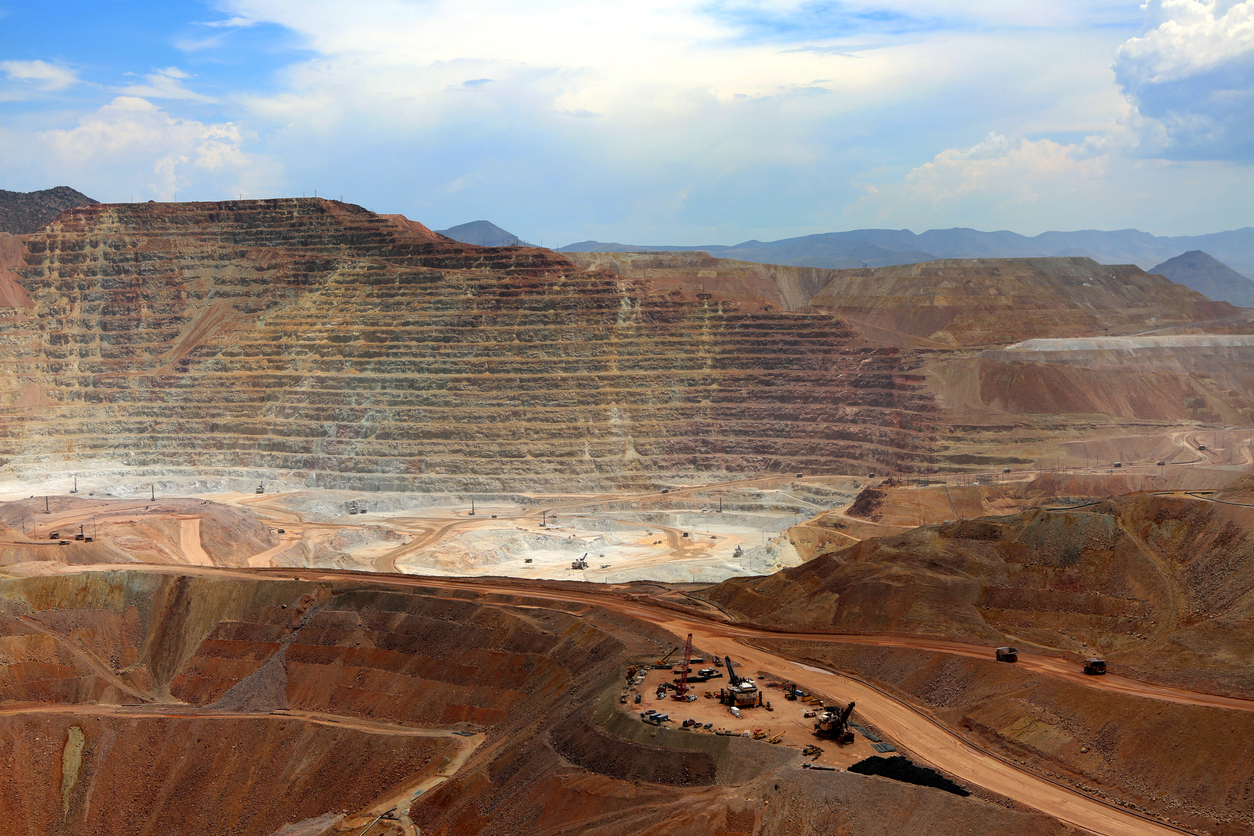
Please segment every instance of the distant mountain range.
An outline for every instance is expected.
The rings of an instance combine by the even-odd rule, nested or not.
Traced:
[[[839,269],[915,263],[940,258],[1000,258],[1064,256],[1086,256],[1105,264],[1135,264],[1145,269],[1188,251],[1203,250],[1243,274],[1254,275],[1254,227],[1199,236],[1159,237],[1138,230],[1050,232],[1030,237],[1007,231],[986,232],[970,229],[930,230],[919,235],[907,230],[868,229],[818,234],[769,242],[753,240],[734,245],[673,246],[633,245],[587,241],[561,248],[562,252],[705,251],[717,257],[764,263]]]
[[[1012,258],[1085,256],[1104,264],[1134,264],[1198,291],[1215,300],[1254,307],[1254,240],[1254,228],[1248,228],[1197,236],[1160,237],[1135,230],[1050,232],[1031,237],[1007,231],[986,232],[970,229],[930,230],[918,235],[908,230],[868,229],[810,235],[767,242],[753,240],[734,245],[640,245],[586,241],[558,249],[566,253],[635,252],[705,252],[715,257],[758,263],[834,269],[881,267],[924,262],[940,258]],[[457,241],[488,246],[519,244],[519,237],[487,221],[482,220],[439,231]]]
[[[50,189],[25,193],[0,190],[0,231],[18,235],[32,233],[53,219],[63,211],[76,206],[97,204],[99,202],[69,187],[61,186]]]

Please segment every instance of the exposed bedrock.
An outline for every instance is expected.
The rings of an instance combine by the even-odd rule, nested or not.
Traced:
[[[797,470],[816,472],[910,471],[927,462],[935,410],[911,352],[872,346],[831,314],[767,311],[713,295],[668,291],[603,271],[585,271],[556,254],[529,248],[482,248],[453,243],[420,226],[329,201],[292,199],[203,204],[94,206],[75,209],[27,240],[20,282],[32,304],[0,312],[0,388],[4,395],[0,456],[19,468],[56,460],[95,459],[135,466],[180,466],[208,472],[276,470],[318,475],[320,485],[366,483],[394,489],[422,488],[452,477],[486,490],[583,480],[608,485],[652,482],[658,475]]]

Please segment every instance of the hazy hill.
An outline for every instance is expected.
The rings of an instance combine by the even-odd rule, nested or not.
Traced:
[[[1245,307],[1254,307],[1254,282],[1201,250],[1194,250],[1172,258],[1150,269],[1150,273],[1156,273],[1200,292],[1212,299],[1226,301]]]
[[[486,220],[478,220],[448,228],[437,232],[461,243],[493,247],[520,245],[526,245],[518,236],[501,228]]]
[[[817,234],[766,242],[752,240],[733,245],[674,246],[629,245],[587,241],[564,247],[562,252],[665,251],[704,251],[721,258],[786,265],[837,268],[889,266],[941,258],[1008,258],[1085,256],[1105,264],[1136,264],[1144,269],[1190,250],[1204,250],[1240,272],[1254,274],[1254,228],[1248,228],[1199,236],[1158,237],[1138,230],[1050,232],[1030,237],[1007,231],[987,232],[971,229],[930,230],[918,235],[908,230],[868,229]]]
[[[55,188],[25,193],[0,190],[0,232],[7,232],[18,235],[32,233],[67,209],[77,206],[97,204],[99,202],[69,187],[61,186]]]

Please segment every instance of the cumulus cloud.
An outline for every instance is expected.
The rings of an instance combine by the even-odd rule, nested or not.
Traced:
[[[944,150],[931,161],[913,169],[906,179],[908,198],[939,204],[974,195],[1004,204],[1038,201],[1041,195],[1073,190],[1077,181],[1091,180],[1104,174],[1108,161],[1107,154],[1097,153],[1090,143],[1062,144],[1049,139],[1032,140],[990,133],[982,142],[968,148]]]
[[[82,118],[76,127],[38,131],[24,148],[12,149],[23,154],[29,166],[55,172],[86,189],[101,181],[101,172],[107,172],[112,188],[97,192],[105,198],[122,190],[120,199],[139,194],[170,200],[177,194],[208,191],[212,196],[239,191],[241,182],[256,182],[259,172],[269,167],[267,161],[256,159],[244,150],[247,135],[234,123],[210,123],[176,118],[152,102],[133,96],[119,96],[105,106]]]
[[[1149,0],[1145,6],[1152,26],[1143,36],[1131,39],[1119,49],[1115,66],[1117,80],[1143,116],[1157,122],[1164,140],[1157,151],[1170,158],[1254,161],[1254,0]]]

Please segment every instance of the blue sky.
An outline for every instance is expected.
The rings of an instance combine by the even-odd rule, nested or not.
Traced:
[[[1033,0],[822,0],[655,0],[442,2],[438,0],[242,0],[135,2],[124,0],[0,0],[0,188],[23,191],[68,184],[102,201],[218,199],[315,193],[410,217],[437,229],[482,217],[549,247],[589,239],[638,243],[732,243],[862,227],[1010,229],[1030,235],[1048,230],[1137,228],[1158,234],[1194,234],[1254,225],[1254,0]]]

